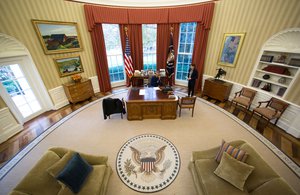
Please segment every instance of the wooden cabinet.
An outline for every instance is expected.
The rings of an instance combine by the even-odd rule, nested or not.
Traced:
[[[91,81],[90,79],[86,79],[76,83],[71,83],[65,84],[63,85],[64,89],[65,92],[68,99],[71,103],[76,103],[90,98],[95,95],[94,94],[94,93]]]
[[[224,81],[212,79],[206,79],[204,85],[202,96],[208,96],[214,99],[216,99],[223,102],[227,100],[230,94],[232,88],[232,84]]]

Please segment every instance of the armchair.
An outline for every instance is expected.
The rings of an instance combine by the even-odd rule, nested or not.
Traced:
[[[259,106],[252,111],[252,117],[254,113],[255,113],[261,117],[265,118],[269,124],[270,120],[276,119],[274,124],[276,125],[279,119],[288,106],[289,104],[273,97],[271,99],[267,101],[263,101],[259,102]],[[261,107],[262,103],[263,105],[265,102],[266,106],[265,107]]]
[[[196,100],[196,97],[181,97],[179,100],[179,104],[178,104],[180,109],[179,112],[179,118],[181,115],[181,109],[190,109],[188,110],[192,109],[192,116],[193,118],[195,104]]]
[[[240,105],[246,107],[247,110],[249,110],[253,100],[256,94],[256,91],[248,88],[243,87],[241,90],[235,93],[235,96],[232,101],[231,104],[234,103],[237,105],[239,104]]]

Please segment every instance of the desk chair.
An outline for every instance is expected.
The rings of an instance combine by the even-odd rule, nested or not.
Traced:
[[[110,120],[110,115],[113,114],[120,113],[121,115],[122,120],[123,118],[123,114],[125,114],[126,113],[125,108],[124,100],[123,99],[121,100],[117,98],[105,98],[102,103],[104,119],[107,119],[107,116]]]
[[[188,110],[192,109],[192,116],[193,118],[195,104],[196,100],[196,97],[182,97],[180,98],[179,99],[179,104],[178,104],[180,109],[179,112],[179,118],[181,115],[181,109],[190,109]]]
[[[254,113],[267,120],[267,125],[269,124],[270,120],[275,119],[276,119],[275,124],[276,125],[279,119],[282,115],[284,111],[285,111],[289,104],[273,97],[268,101],[260,101],[258,107],[253,110],[251,115],[252,117]],[[267,103],[265,107],[261,107],[262,102],[263,103]]]
[[[231,104],[234,103],[237,105],[239,104],[239,105],[243,106],[248,110],[250,109],[252,102],[256,94],[256,91],[248,88],[243,87],[242,90],[239,91],[235,93],[235,96],[232,101]]]

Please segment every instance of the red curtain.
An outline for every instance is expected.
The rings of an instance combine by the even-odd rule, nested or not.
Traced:
[[[170,32],[170,24],[158,24],[157,27],[157,46],[156,44],[157,50],[157,70],[166,68],[166,62],[169,48]]]
[[[133,63],[133,66],[134,70],[142,70],[143,68],[143,54],[142,35],[142,26],[140,25],[130,25],[120,24],[119,26],[120,30],[120,34],[121,38],[122,50],[124,54],[126,45],[125,40],[125,27],[129,28],[128,29],[128,34],[129,42],[131,50],[131,55]],[[126,74],[126,85],[129,86],[130,86],[130,84],[129,79]]]
[[[169,11],[168,9],[160,8],[147,8],[145,9],[128,9],[128,18],[129,24],[155,24],[168,23]]]
[[[96,68],[98,79],[100,90],[102,92],[106,92],[111,90],[111,87],[109,73],[107,59],[103,32],[101,24],[97,24],[93,29],[91,32],[91,36],[94,54],[95,61],[96,65]]]
[[[134,68],[139,70],[143,69],[142,27],[141,23],[154,23],[158,24],[157,44],[157,69],[165,68],[167,55],[169,44],[169,37],[170,33],[169,28],[170,24],[166,23],[173,23],[174,31],[173,40],[175,51],[175,58],[177,57],[179,30],[179,23],[186,22],[198,22],[197,27],[192,62],[195,63],[199,73],[199,78],[196,84],[196,90],[201,90],[202,79],[208,34],[213,14],[214,6],[214,2],[197,5],[183,6],[171,8],[160,8],[138,9],[107,7],[91,5],[84,5],[84,7],[88,29],[91,33],[93,47],[99,83],[101,92],[105,92],[111,89],[109,78],[105,47],[103,33],[101,23],[128,24],[128,32]],[[123,27],[121,27],[121,39],[123,47],[125,47],[125,39]],[[173,76],[173,84],[175,78]]]
[[[95,23],[102,23],[125,24],[160,24],[171,23],[194,22],[202,22],[206,26],[208,26],[209,20],[206,19],[206,15],[204,14],[205,10],[210,9],[214,2],[209,2],[196,5],[190,5],[173,7],[161,8],[132,8],[112,7],[108,7],[97,5],[85,4],[84,8],[86,12],[86,15],[90,15],[87,17],[88,28],[91,29]]]
[[[120,33],[120,37],[122,48],[122,52],[124,55],[125,51],[126,44],[125,41],[125,34],[126,36],[125,31],[125,27],[128,26],[124,24],[120,24],[119,27]],[[128,77],[126,73],[126,86],[130,86],[130,82]],[[123,57],[124,59],[124,56]]]
[[[193,52],[192,63],[196,65],[196,69],[198,70],[198,77],[195,88],[196,91],[201,91],[202,87],[202,83],[204,68],[205,57],[208,38],[210,27],[212,21],[214,6],[214,4],[206,4],[207,6],[202,10],[202,14],[201,16],[203,19],[203,21],[197,23],[196,33]]]
[[[176,62],[178,50],[179,29],[179,25],[178,23],[176,24],[158,24],[157,27],[157,69],[165,69],[166,67],[167,56],[169,51],[170,39],[170,28],[173,27],[173,42],[175,58],[175,64],[174,62],[175,69],[176,71]],[[175,81],[175,76],[174,77],[173,75],[172,80],[173,85]]]
[[[133,24],[131,25],[127,25],[128,29],[128,33],[131,50],[131,55],[133,62],[133,66],[134,70],[142,70],[143,68],[143,52],[142,33],[142,25],[140,24]]]

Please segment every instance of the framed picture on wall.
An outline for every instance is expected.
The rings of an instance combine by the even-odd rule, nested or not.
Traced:
[[[54,61],[55,63],[60,77],[70,76],[71,75],[83,72],[84,71],[82,66],[81,59],[79,55],[75,56],[65,57],[55,58],[54,57]]]
[[[245,34],[246,33],[225,33],[223,39],[219,55],[218,62],[219,65],[227,66],[231,67],[235,67],[235,66],[237,62],[242,45],[244,40]]]
[[[32,20],[33,25],[43,49],[46,55],[47,54],[63,53],[70,52],[81,51],[82,49],[82,45],[79,32],[77,23],[71,22],[60,22],[54,21],[36,20]]]

